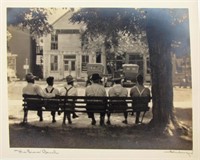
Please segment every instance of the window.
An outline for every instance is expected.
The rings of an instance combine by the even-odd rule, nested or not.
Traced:
[[[75,61],[71,61],[71,71],[75,71]]]
[[[101,52],[96,52],[96,63],[101,63]]]
[[[64,70],[67,71],[69,70],[69,61],[68,60],[64,60]]]
[[[51,61],[50,66],[51,64],[50,68],[51,66],[51,71],[57,71],[58,69],[58,56],[56,55],[51,55]]]
[[[58,35],[56,34],[52,34],[51,37],[51,50],[57,50],[58,48]]]
[[[121,56],[117,56],[116,59],[116,70],[122,69],[123,62],[123,58],[122,55]]]
[[[73,60],[74,61],[70,60],[64,60],[64,70],[66,71],[70,71],[68,70],[72,71],[75,71],[75,61]]]
[[[82,55],[82,71],[87,71],[87,66],[86,68],[87,64],[88,62],[89,64],[89,56],[87,55]]]
[[[75,65],[76,55],[64,55],[63,59],[64,57],[64,70],[67,71],[75,71],[76,66]]]

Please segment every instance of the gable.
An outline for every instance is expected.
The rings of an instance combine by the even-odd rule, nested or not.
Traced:
[[[55,21],[52,25],[53,25],[54,29],[77,29],[79,30],[81,28],[82,24],[75,23],[71,23],[69,20],[71,17],[73,13],[72,11],[69,11],[67,12],[62,16]]]

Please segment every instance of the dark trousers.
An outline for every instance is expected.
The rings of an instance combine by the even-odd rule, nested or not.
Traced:
[[[88,118],[91,118],[93,120],[91,121],[96,121],[95,118],[94,113],[89,112],[89,109],[88,111],[87,115],[88,113]],[[104,121],[105,115],[105,113],[100,113],[100,121]]]
[[[66,118],[68,119],[68,123],[71,124],[72,123],[71,118],[71,113],[70,112],[66,112],[65,110],[63,118],[63,124],[65,124]]]

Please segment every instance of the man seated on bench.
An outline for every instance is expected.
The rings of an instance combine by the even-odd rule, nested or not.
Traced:
[[[114,86],[109,90],[108,95],[111,97],[127,97],[128,95],[128,90],[126,88],[122,87],[121,82],[122,78],[121,78],[120,74],[118,74],[116,73],[112,81],[114,82]],[[127,103],[122,100],[112,100],[114,101],[113,104],[111,102],[110,105],[108,109],[108,114],[107,112],[108,117],[107,124],[109,125],[111,124],[110,120],[111,112],[119,110],[120,111],[124,111],[124,118],[126,119],[121,122],[127,124],[128,122],[127,120],[128,114],[126,110],[127,108]]]
[[[102,77],[97,73],[94,74],[93,73],[91,78],[92,84],[89,86],[87,86],[85,93],[86,96],[93,96],[106,97],[107,95],[106,96],[106,91],[104,87],[102,86],[100,80],[101,82]],[[96,124],[96,119],[95,121],[94,113],[93,113],[89,111],[99,110],[99,108],[103,108],[102,109],[103,112],[104,104],[105,103],[97,102],[96,100],[94,104],[92,101],[92,99],[90,103],[87,103],[88,118],[91,118],[92,120],[91,124],[94,125]],[[100,124],[101,126],[105,124],[104,123],[105,114],[106,113],[102,112],[100,114]],[[99,106],[95,104],[99,103]]]
[[[131,88],[130,92],[130,96],[133,97],[149,97],[149,101],[150,99],[150,92],[149,88],[144,87],[143,82],[143,76],[140,74],[139,74],[136,79],[137,80],[137,84],[133,87]],[[140,112],[136,112],[136,116],[135,123],[136,124],[140,123],[139,119],[140,115]]]
[[[78,92],[76,87],[74,87],[74,78],[70,75],[69,74],[66,78],[67,85],[60,90],[60,95],[63,96],[78,96]],[[68,124],[72,124],[71,117],[71,113],[67,112],[64,112],[63,125],[65,125],[66,116],[67,116],[68,122]],[[75,112],[72,112],[72,118],[76,118],[79,117]],[[73,110],[75,108],[69,104],[70,106],[67,107],[72,107]]]
[[[46,79],[46,81],[48,85],[44,90],[44,91],[48,97],[49,97],[53,96],[52,97],[56,95],[57,96],[59,95],[59,91],[58,89],[53,87],[54,83],[54,77],[50,76]],[[60,109],[57,107],[59,106],[55,106],[55,104],[50,103],[45,106],[47,110],[48,109],[52,109],[54,108],[56,110]],[[56,122],[55,115],[56,112],[55,111],[51,111],[52,119],[52,123],[55,123]]]
[[[28,95],[38,95],[44,97],[49,97],[47,98],[55,97],[55,94],[49,95],[45,94],[45,93],[39,85],[35,84],[35,82],[36,76],[35,76],[31,73],[27,73],[25,78],[27,82],[27,85],[23,88],[22,93]],[[43,121],[43,118],[41,108],[42,106],[39,105],[34,107],[39,109],[38,110],[37,114],[40,118],[39,121]],[[28,112],[27,110],[25,114],[26,114],[27,116]],[[27,121],[27,120],[28,119],[24,120]]]

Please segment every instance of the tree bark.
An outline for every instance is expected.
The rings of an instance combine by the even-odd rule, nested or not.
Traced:
[[[171,113],[172,115],[173,107],[173,97],[172,76],[172,67],[171,60],[170,47],[168,43],[163,44],[159,40],[159,42],[155,40],[151,40],[149,43],[150,61],[151,70],[152,86],[152,92],[153,98],[152,96],[153,106],[152,110],[153,114],[153,118],[152,120],[153,124],[160,128],[164,128],[169,124],[170,118]]]
[[[148,18],[146,31],[149,48],[150,60],[151,73],[152,85],[152,105],[153,103],[152,109],[153,117],[149,125],[159,131],[168,135],[173,135],[177,131],[182,134],[182,133],[187,134],[188,128],[183,125],[179,123],[174,112],[173,97],[172,71],[171,43],[172,41],[171,37],[173,37],[171,32],[172,28],[168,22],[166,24],[166,17],[162,16],[155,18],[156,16],[155,14],[151,14]],[[170,28],[171,27],[171,31]]]

